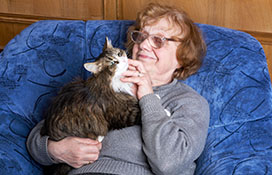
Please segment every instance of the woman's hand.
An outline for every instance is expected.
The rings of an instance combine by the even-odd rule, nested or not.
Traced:
[[[128,60],[129,66],[128,71],[124,72],[123,74],[124,78],[120,79],[124,82],[128,82],[133,83],[137,86],[133,87],[136,88],[133,90],[135,93],[138,99],[140,99],[145,95],[152,93],[153,93],[152,84],[151,79],[149,75],[146,71],[143,64],[139,61],[130,59]]]
[[[69,137],[67,137],[57,142],[50,140],[48,140],[48,151],[50,156],[55,160],[60,163],[65,163],[75,168],[79,168],[83,166],[84,165],[92,163],[96,160],[98,159],[99,154],[102,147],[102,144],[96,140],[94,140],[87,138]]]

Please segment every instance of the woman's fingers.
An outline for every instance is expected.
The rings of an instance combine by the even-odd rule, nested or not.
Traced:
[[[136,88],[136,94],[138,99],[140,99],[145,95],[152,93],[153,93],[152,84],[149,74],[146,71],[144,66],[140,61],[134,60],[129,60],[129,69],[121,75],[123,75],[123,78],[120,79],[124,82],[134,83],[137,87]]]
[[[129,64],[128,70],[132,70],[136,71],[136,68],[134,66],[130,66]]]
[[[125,72],[122,74],[122,75],[126,77],[142,77],[144,74],[136,70],[129,70]]]
[[[102,146],[102,144],[96,140],[93,140],[85,138],[69,137],[67,137],[57,142],[49,140],[48,145],[48,149],[49,153],[55,160],[59,160],[60,162],[64,162],[75,168],[78,168],[88,163],[91,163],[98,159],[99,154]]]
[[[133,67],[131,70],[135,69],[133,70],[138,71],[141,73],[146,73],[145,67],[144,66],[140,61],[136,60],[129,59],[128,61],[129,67]]]

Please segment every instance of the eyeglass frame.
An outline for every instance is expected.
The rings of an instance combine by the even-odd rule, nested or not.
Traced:
[[[165,43],[165,41],[181,42],[181,39],[167,38],[163,36],[161,36],[154,34],[150,34],[135,30],[134,30],[130,32],[130,36],[132,41],[136,44],[140,44],[141,43],[147,39],[148,39],[149,44],[153,47],[151,48],[159,49],[163,47]],[[152,44],[152,43],[156,44],[155,43],[154,41],[150,41],[150,39],[149,38],[153,36],[154,38],[154,36],[161,39],[162,41],[162,43],[160,47],[158,47]],[[134,34],[135,32],[145,36],[147,36],[143,38],[145,39],[143,40],[139,42],[138,43],[135,39],[134,41],[132,34],[133,36],[133,32]]]

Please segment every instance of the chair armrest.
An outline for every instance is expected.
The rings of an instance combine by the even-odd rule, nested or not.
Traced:
[[[42,167],[31,158],[26,149],[26,145],[25,144],[28,133],[30,131],[31,125],[28,121],[25,120],[20,116],[11,112],[8,112],[1,109],[0,114],[1,121],[0,126],[0,174],[11,175],[23,175],[38,174],[42,174]]]

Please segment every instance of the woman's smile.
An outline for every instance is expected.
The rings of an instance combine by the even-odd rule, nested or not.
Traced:
[[[137,58],[138,60],[142,60],[149,59],[155,60],[157,59],[152,56],[148,56],[147,54],[143,53],[139,53],[138,55],[137,53]]]

